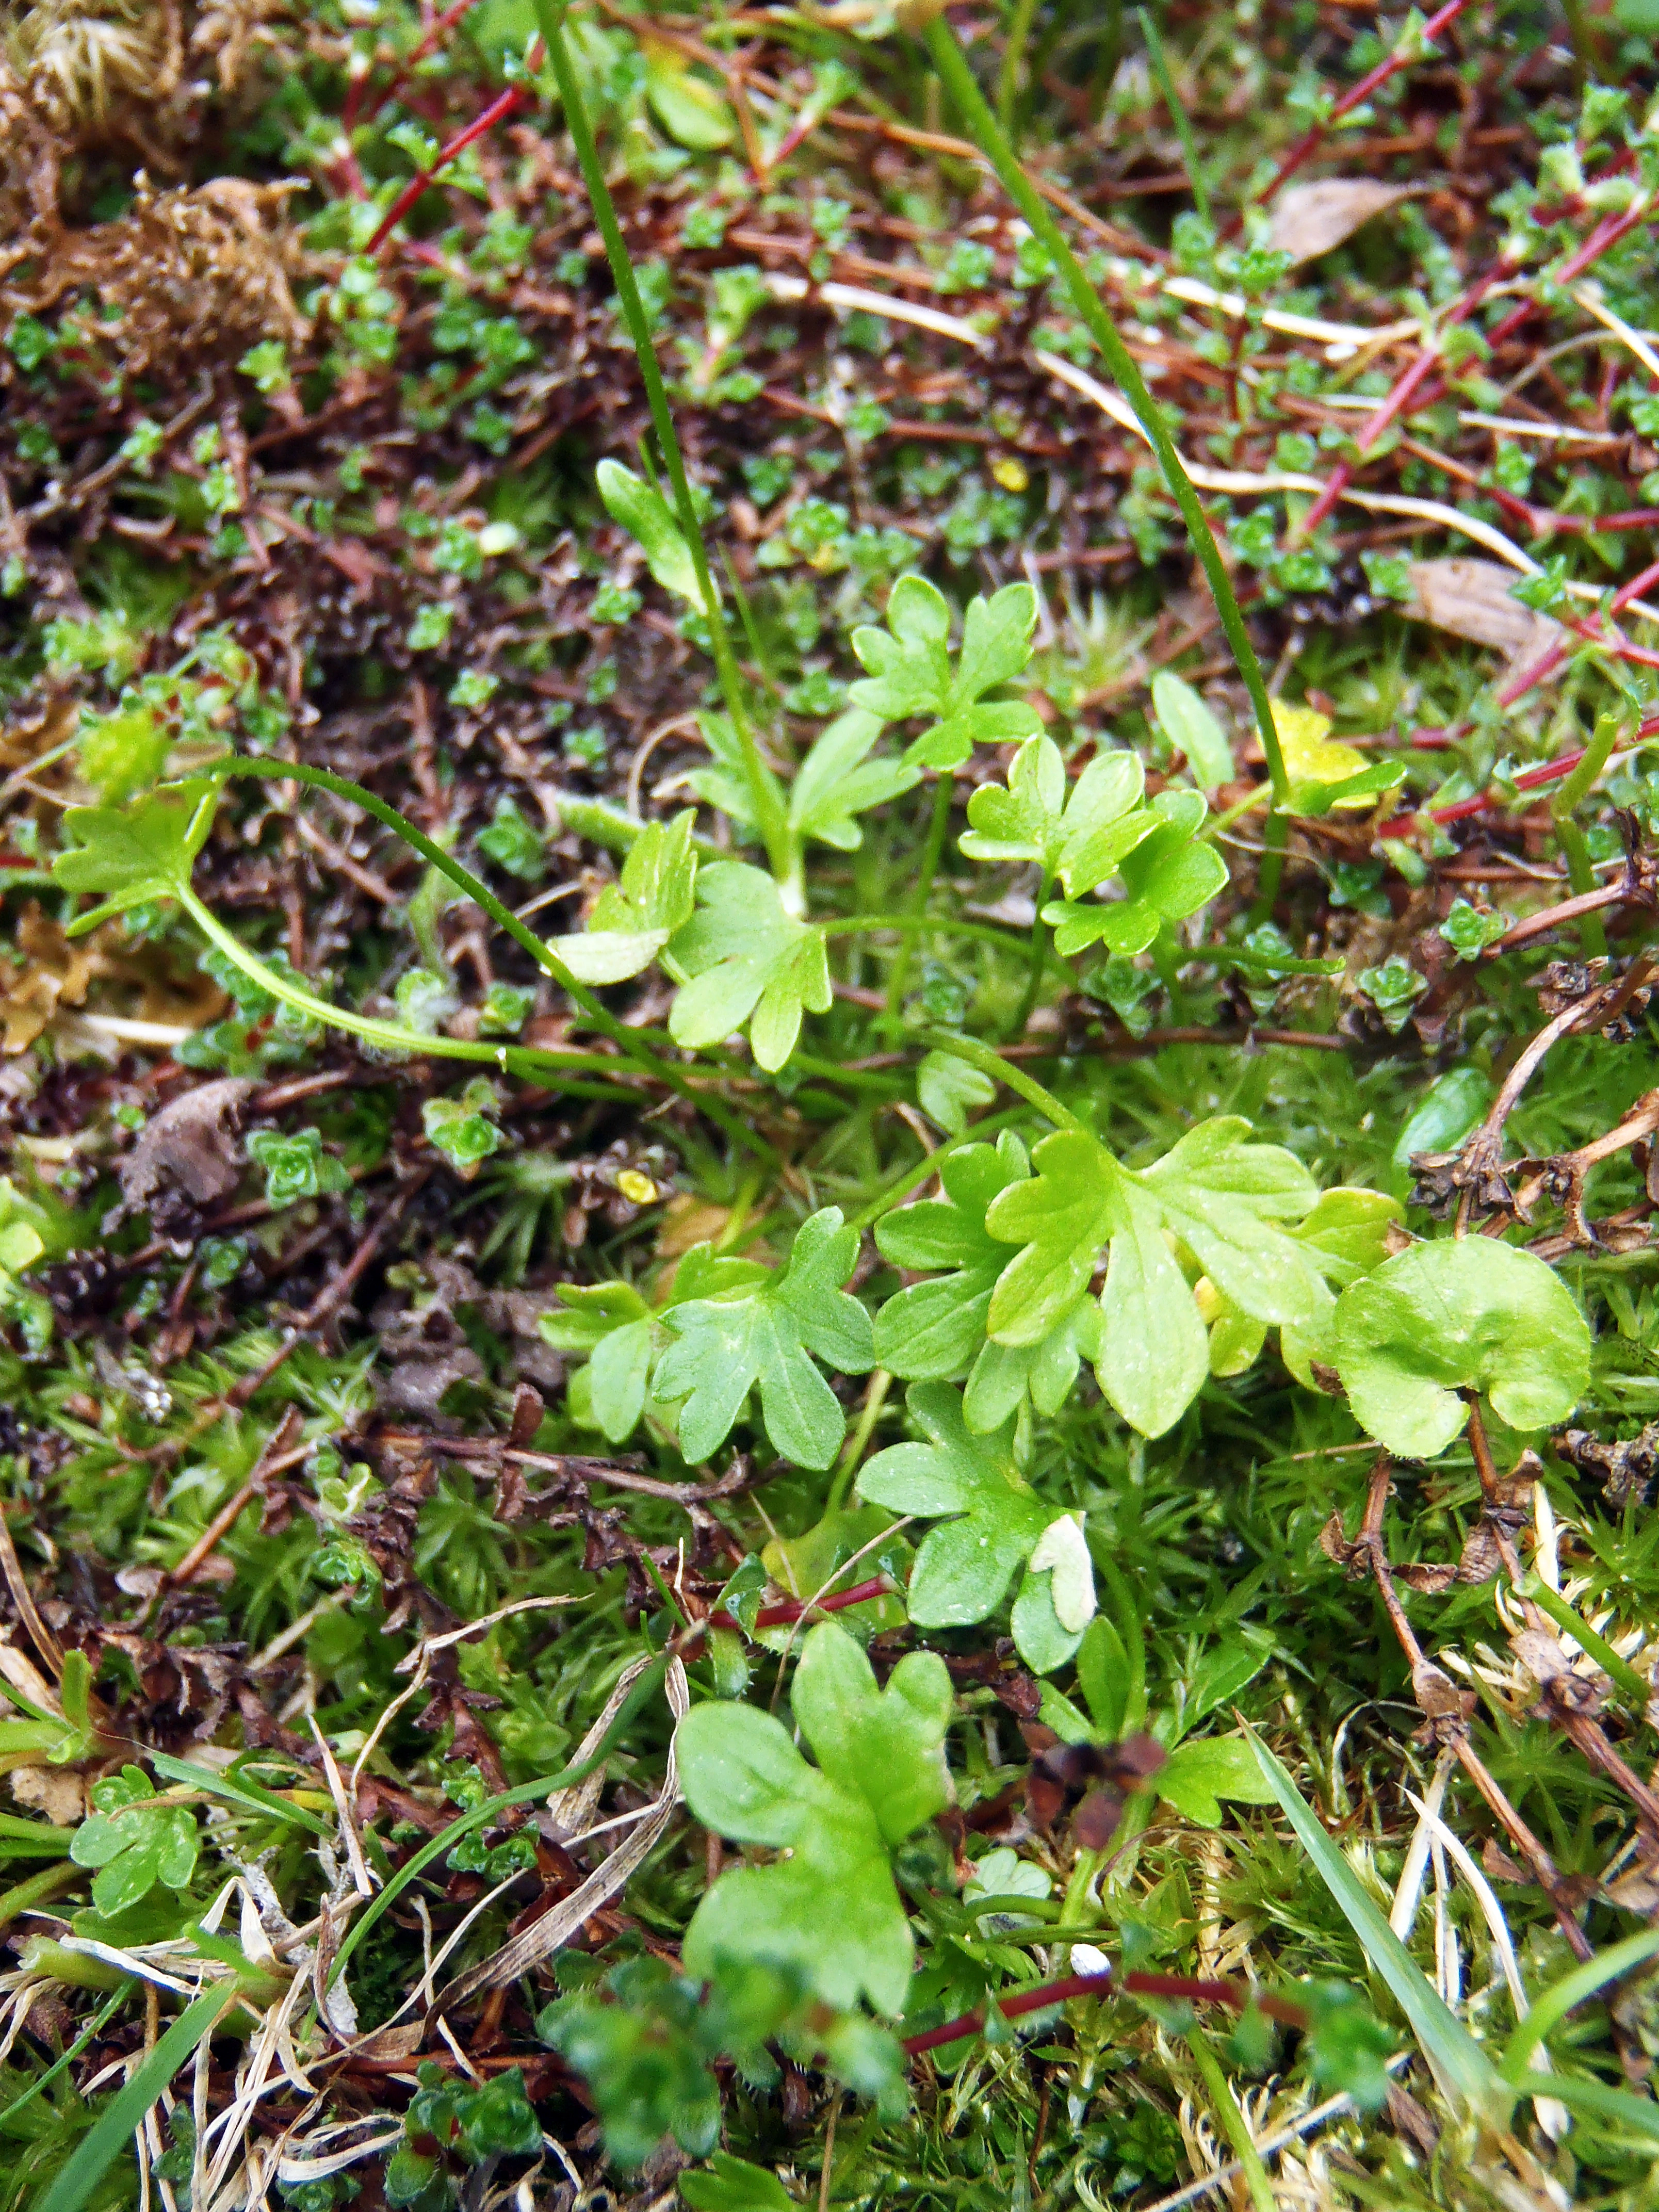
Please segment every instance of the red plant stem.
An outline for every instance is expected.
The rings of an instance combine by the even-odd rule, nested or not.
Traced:
[[[1620,216],[1605,218],[1553,276],[1555,288],[1570,283],[1650,212],[1650,198],[1645,195]],[[1437,365],[1438,349],[1420,353],[1359,432],[1356,442],[1360,460]],[[1516,265],[1501,259],[1477,279],[1441,320],[1442,331],[1464,320],[1494,286],[1515,272]],[[1341,462],[1298,526],[1298,536],[1309,535],[1328,515],[1352,480],[1358,463]],[[1486,343],[1493,351],[1538,308],[1537,300],[1524,299],[1487,334]],[[1633,513],[1613,520],[1628,528],[1649,526]],[[1422,395],[1425,403],[1436,397],[1440,387],[1437,383]],[[1614,173],[1620,162],[1602,174]]]
[[[1632,207],[1618,216],[1606,217],[1554,275],[1552,283],[1559,288],[1573,281],[1598,257],[1652,212],[1650,196],[1639,196]],[[1488,334],[1488,343],[1495,349],[1522,325],[1539,307],[1536,299],[1522,300]]]
[[[1554,671],[1567,657],[1570,648],[1564,641],[1552,646],[1533,665],[1518,672],[1497,695],[1497,703],[1504,708],[1511,705]],[[1617,590],[1609,603],[1608,612],[1614,617],[1641,595],[1643,592],[1659,580],[1659,561],[1650,565]],[[1588,624],[1579,630],[1581,635],[1592,635]]]
[[[423,195],[442,170],[468,147],[526,103],[529,94],[520,86],[510,86],[468,125],[442,148],[431,167],[411,179],[392,204],[364,250],[368,256],[376,253],[404,216]]]
[[[1110,1968],[1097,1972],[1066,1977],[998,2000],[997,2009],[1004,2019],[1012,2019],[1076,1998],[1108,1995],[1115,1986],[1128,1995],[1224,2004],[1241,2012],[1254,2002],[1259,2010],[1291,2027],[1304,2028],[1309,2021],[1305,2008],[1291,2001],[1264,1995],[1240,1983],[1146,1972],[1116,1973]],[[981,2032],[986,2021],[983,2008],[978,2008],[940,2027],[902,2039],[902,2048],[911,2057]]]
[[[1298,535],[1310,535],[1334,508],[1371,447],[1437,368],[1441,357],[1438,344],[1421,351],[1359,431],[1356,441],[1358,460],[1341,462],[1298,526]],[[1492,287],[1513,273],[1514,264],[1500,259],[1479,278],[1449,311],[1439,326],[1443,331],[1466,320]]]
[[[1382,85],[1410,64],[1407,57],[1396,55],[1387,58],[1334,103],[1328,117],[1305,135],[1285,158],[1257,203],[1264,205],[1288,179],[1317,149],[1332,127],[1352,109],[1370,98]],[[1429,46],[1463,10],[1469,0],[1446,0],[1446,3],[1423,25],[1423,43]],[[1222,235],[1229,238],[1242,226],[1242,212],[1233,217]]]
[[[437,18],[429,31],[409,54],[386,86],[377,94],[366,119],[372,119],[389,100],[394,98],[414,70],[435,50],[452,27],[476,4],[476,0],[458,0]],[[348,131],[353,126],[367,77],[355,82],[348,97],[343,120]]]
[[[1579,747],[1553,761],[1526,771],[1514,779],[1514,787],[1519,791],[1538,789],[1570,774],[1583,757],[1586,748]],[[1492,802],[1491,793],[1483,793],[1430,811],[1430,817],[1438,823],[1468,818],[1485,811]],[[1659,716],[1641,723],[1635,734],[1638,740],[1659,734]]]
[[[783,1600],[758,1610],[755,1624],[757,1628],[791,1625],[811,1613],[831,1613],[891,1593],[895,1587],[889,1577],[881,1574],[842,1591],[823,1595],[805,1602],[792,1599]],[[707,1628],[716,1627],[744,1632],[740,1621],[723,1609],[712,1613],[704,1620],[693,1624],[690,1640],[696,1640]]]

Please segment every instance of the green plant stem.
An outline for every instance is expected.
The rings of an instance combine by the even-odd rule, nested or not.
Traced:
[[[1269,695],[1218,544],[1160,411],[1090,280],[1073,253],[1046,204],[1025,175],[982,95],[956,35],[942,15],[930,21],[924,34],[928,53],[974,139],[1063,277],[1074,308],[1096,341],[1109,370],[1148,435],[1212,590],[1225,635],[1251,699],[1277,809],[1283,809],[1289,797],[1289,780],[1273,719]]]
[[[1195,2025],[1187,2032],[1187,2039],[1213,2107],[1242,2168],[1255,2212],[1276,2212],[1274,2191],[1244,2117],[1204,2031]]]
[[[1025,55],[1036,13],[1036,0],[1015,0],[998,77],[997,95],[997,115],[1002,129],[1012,141],[1017,135],[1017,114]]]
[[[1638,1717],[1644,1717],[1650,1702],[1655,1695],[1654,1686],[1622,1658],[1607,1641],[1582,1619],[1571,1605],[1539,1577],[1534,1576],[1523,1595],[1565,1632],[1591,1656],[1633,1705]]]
[[[894,1377],[888,1370],[878,1367],[872,1371],[858,1419],[849,1433],[827,1494],[824,1509],[826,1515],[842,1506],[890,1392]]]
[[[775,1151],[750,1131],[743,1118],[690,1082],[682,1070],[650,1049],[641,1033],[620,1022],[565,967],[554,952],[472,872],[375,793],[331,772],[301,763],[252,761],[238,757],[214,764],[215,775],[310,783],[362,807],[392,831],[478,904],[577,1005],[598,1030],[618,1045],[629,1065],[692,1102],[746,1149],[771,1162]],[[208,911],[198,900],[193,915],[230,958],[275,996],[315,1018],[402,1050],[421,1051],[507,1067],[580,1066],[610,1073],[615,1065],[604,1055],[550,1053],[523,1047],[477,1045],[466,1040],[425,1037],[339,1010],[285,985],[229,933],[203,921]]]
[[[1088,1133],[1083,1122],[1034,1079],[988,1045],[945,1030],[923,1030],[921,1040],[932,1048],[945,1051],[963,1060],[1039,1109],[1060,1129]]]
[[[677,520],[693,562],[708,630],[721,692],[741,747],[754,810],[774,875],[781,884],[790,875],[790,841],[784,801],[776,780],[761,755],[744,696],[743,683],[705,546],[642,300],[563,36],[565,0],[535,0],[536,14],[589,200],[610,262],[623,318],[638,360],[658,447],[672,489]]]
[[[1012,1042],[1024,1036],[1036,1007],[1046,963],[1047,947],[1042,911],[1053,887],[1053,877],[1046,868],[1041,872],[1029,941],[1029,973],[1024,990],[1007,1035]]]
[[[1138,12],[1152,70],[1176,128],[1197,214],[1206,225],[1211,222],[1210,206],[1190,118],[1178,94],[1152,9],[1143,7]]]
[[[81,2056],[131,1992],[134,1985],[130,1978],[112,1993],[74,2043],[58,2057],[19,2097],[0,2112],[0,2130],[39,2096]]]
[[[66,1861],[60,1861],[0,1893],[0,1928],[4,1927],[24,1912],[55,1900],[86,1877],[86,1870]]]
[[[1270,920],[1278,899],[1288,836],[1289,820],[1285,813],[1276,810],[1270,813],[1264,828],[1264,849],[1258,881],[1257,895],[1249,917],[1254,926]]]
[[[946,836],[953,796],[953,780],[950,770],[941,770],[936,785],[927,836],[923,850],[916,890],[911,901],[910,917],[920,925],[929,903]],[[914,951],[915,938],[908,935],[902,940],[888,978],[887,1010],[889,1016],[896,1016],[902,1008]]]
[[[1260,788],[1206,823],[1199,834],[1203,842],[1212,842],[1237,822],[1274,798],[1273,787],[1271,784]]]
[[[272,997],[313,1020],[362,1038],[382,1049],[480,1063],[507,1068],[515,1062],[538,1063],[550,1069],[606,1067],[616,1064],[599,1054],[553,1054],[527,1048],[486,1044],[410,1030],[331,1004],[273,970],[228,929],[192,890],[173,894],[206,937],[235,965]],[[602,1094],[621,1097],[631,1095],[614,1085]]]

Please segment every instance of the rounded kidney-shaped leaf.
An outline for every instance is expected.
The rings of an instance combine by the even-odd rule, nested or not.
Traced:
[[[1555,1424],[1571,1413],[1588,1380],[1591,1335],[1565,1285],[1543,1261],[1519,1249],[1474,1237],[1425,1243],[1401,1254],[1348,1287],[1338,1300],[1334,1323],[1337,1369],[1355,1417],[1380,1443],[1405,1457],[1427,1458],[1443,1450],[1462,1429],[1468,1413],[1462,1390],[1484,1393],[1502,1420],[1522,1431]]]

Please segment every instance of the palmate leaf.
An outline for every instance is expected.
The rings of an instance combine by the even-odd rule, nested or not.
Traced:
[[[875,1317],[876,1364],[908,1382],[966,1379],[965,1414],[968,1429],[979,1435],[997,1429],[1016,1412],[1028,1393],[1039,1413],[1055,1413],[1071,1391],[1082,1358],[1095,1356],[1101,1316],[1095,1304],[1079,1293],[1036,1342],[1015,1346],[992,1341],[986,1334],[992,1290],[1008,1263],[1007,1245],[986,1231],[986,1212],[998,1194],[1030,1175],[1026,1148],[1012,1132],[1004,1132],[994,1145],[966,1146],[945,1155],[939,1168],[945,1198],[896,1210],[876,1224],[875,1241],[884,1256],[905,1268],[948,1270],[937,1279],[912,1285],[883,1303]]]
[[[1248,1144],[1249,1124],[1234,1116],[1202,1123],[1148,1170],[1127,1170],[1087,1132],[1061,1131],[1044,1140],[1033,1154],[1034,1176],[1007,1186],[990,1201],[984,1220],[988,1237],[1021,1248],[994,1282],[985,1321],[992,1342],[1029,1351],[1067,1326],[1105,1251],[1107,1267],[1094,1359],[1102,1389],[1121,1416],[1147,1436],[1164,1433],[1191,1402],[1209,1369],[1209,1344],[1192,1283],[1170,1240],[1239,1311],[1262,1323],[1307,1323],[1328,1303],[1316,1255],[1282,1225],[1310,1212],[1318,1194],[1302,1164],[1280,1147]]]
[[[1147,830],[1115,865],[1127,894],[1121,901],[1100,902],[1073,897],[1045,904],[1042,917],[1055,928],[1055,950],[1066,957],[1103,940],[1116,957],[1128,957],[1152,945],[1164,925],[1189,917],[1213,898],[1227,882],[1226,864],[1213,847],[1197,841],[1207,810],[1201,793],[1172,789],[1158,794],[1146,811]],[[1068,889],[1083,889],[1068,880]]]
[[[696,810],[687,807],[667,823],[650,823],[640,832],[623,862],[619,882],[601,891],[585,932],[549,939],[550,948],[579,981],[595,985],[612,984],[640,973],[693,915],[696,858],[691,843]]]
[[[1036,616],[1036,596],[1029,584],[1008,586],[988,599],[976,597],[965,613],[962,647],[953,668],[950,650],[951,607],[935,586],[920,576],[907,574],[894,585],[886,610],[886,629],[866,625],[853,631],[852,647],[869,677],[850,686],[850,702],[884,721],[929,716],[933,725],[907,749],[904,759],[909,765],[948,769],[966,761],[976,743],[1005,743],[1033,736],[1042,728],[1035,709],[1021,702],[990,702],[984,696],[1021,673],[1029,663]]]
[[[1092,1569],[1079,1527],[1071,1516],[1043,1501],[1019,1476],[1013,1458],[1012,1422],[990,1435],[974,1435],[965,1423],[960,1395],[946,1383],[922,1383],[907,1394],[908,1415],[927,1441],[891,1446],[866,1462],[856,1484],[860,1495],[897,1513],[938,1521],[920,1544],[906,1601],[911,1619],[921,1626],[959,1626],[985,1620],[1001,1603],[1017,1571],[1025,1571],[1012,1614],[1016,1644],[1028,1663],[1045,1672],[1070,1657],[1095,1608]]]
[[[1141,805],[1145,774],[1139,757],[1127,751],[1098,754],[1069,789],[1060,750],[1048,736],[1039,734],[1022,745],[1009,771],[1006,787],[988,785],[973,793],[967,808],[970,829],[959,841],[965,856],[985,863],[1035,862],[1046,880],[1061,879],[1070,895],[1081,897],[1115,872],[1127,854],[1160,827],[1160,815]]]
[[[670,1015],[669,1030],[676,1042],[696,1049],[717,1044],[747,1024],[755,1060],[769,1073],[784,1066],[796,1043],[804,1011],[825,1012],[833,1002],[823,931],[787,914],[773,877],[747,864],[723,862],[703,867],[696,880],[697,912],[669,941],[666,957],[690,978],[678,993]]]
[[[669,1308],[662,1317],[677,1339],[659,1358],[651,1383],[654,1397],[664,1404],[684,1400],[678,1422],[681,1451],[690,1464],[702,1463],[725,1441],[757,1386],[767,1434],[780,1452],[803,1468],[825,1469],[841,1448],[847,1424],[839,1401],[813,1363],[814,1354],[835,1371],[848,1375],[866,1373],[873,1363],[871,1322],[864,1306],[841,1289],[856,1263],[859,1238],[836,1208],[826,1208],[802,1224],[783,1271]]]
[[[194,861],[210,834],[220,791],[217,782],[201,779],[163,787],[125,809],[76,807],[66,811],[63,826],[77,844],[59,854],[52,865],[53,880],[64,891],[103,894],[103,903],[70,923],[67,934],[78,935],[132,906],[188,890]]]
[[[711,1978],[721,1961],[766,1961],[800,1971],[822,2003],[846,2011],[865,2001],[888,2016],[902,2010],[914,1959],[914,1938],[890,1870],[890,1850],[951,1802],[943,1743],[955,1700],[944,1662],[932,1653],[911,1653],[898,1662],[883,1691],[855,1639],[829,1621],[807,1633],[792,1686],[794,1719],[819,1764],[809,1765],[780,1720],[751,1706],[721,1701],[696,1705],[680,1723],[674,1745],[687,1802],[696,1818],[718,1834],[782,1853],[774,1863],[727,1872],[704,1897],[686,1933],[682,1957],[688,1974]]]

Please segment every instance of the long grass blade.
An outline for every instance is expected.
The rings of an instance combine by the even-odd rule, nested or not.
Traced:
[[[1491,2124],[1502,2124],[1512,2103],[1513,2090],[1411,1957],[1301,1794],[1289,1771],[1247,1723],[1244,1729],[1262,1772],[1317,1872],[1360,1942],[1371,1966],[1400,2004],[1445,2096]]]
[[[127,2084],[109,2102],[88,2133],[38,2203],[33,2212],[81,2212],[153,2104],[191,2057],[235,2000],[235,1991],[217,1988],[192,2001],[164,2034]]]

